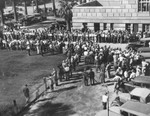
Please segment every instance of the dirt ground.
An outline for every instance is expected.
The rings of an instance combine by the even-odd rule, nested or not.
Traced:
[[[84,67],[83,63],[79,63],[83,65],[78,66],[77,71],[73,73],[73,76],[69,81],[59,82],[59,86],[55,86],[55,90],[53,92],[50,90],[42,96],[24,112],[19,116],[94,116],[99,112],[102,110],[102,105],[101,98],[104,93],[109,90],[109,96],[111,102],[113,98],[114,99],[113,85],[108,86],[108,88],[107,88],[100,83],[99,77],[99,73],[96,73],[95,71],[96,76],[95,77],[95,85],[90,85],[90,83],[89,82],[89,86],[84,86],[82,76],[82,70]],[[94,68],[93,69],[95,72]]]
[[[37,55],[34,53],[32,53],[32,56],[28,56],[26,53],[26,51],[14,51],[0,50],[0,94],[0,106],[4,106],[12,103],[13,100],[16,100],[18,104],[23,104],[25,100],[22,92],[22,89],[25,84],[28,84],[31,92],[39,85],[41,80],[44,77],[42,76],[46,76],[51,73],[52,68],[57,66],[65,57],[64,55],[57,55],[45,54],[43,58],[41,55]]]

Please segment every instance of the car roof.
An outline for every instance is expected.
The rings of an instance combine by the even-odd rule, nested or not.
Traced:
[[[150,116],[150,109],[149,111],[150,107],[150,104],[146,104],[138,102],[131,101],[127,101],[127,102],[123,104],[120,108],[120,110],[125,111],[130,113],[135,114],[139,116]]]
[[[140,41],[150,41],[150,37],[146,38],[141,38]]]
[[[143,99],[147,98],[148,96],[149,94],[150,96],[150,90],[146,88],[137,88],[133,89],[130,93],[130,95],[137,96]]]

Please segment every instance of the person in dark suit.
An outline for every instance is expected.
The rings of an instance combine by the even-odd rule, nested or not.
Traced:
[[[95,74],[93,70],[91,69],[90,68],[89,76],[90,80],[90,84],[93,85],[94,85],[94,80]]]
[[[88,86],[88,75],[86,71],[86,69],[84,69],[83,76],[83,81],[85,86]]]
[[[27,84],[26,84],[23,89],[23,91],[26,101],[26,103],[29,103],[30,95],[29,89]]]

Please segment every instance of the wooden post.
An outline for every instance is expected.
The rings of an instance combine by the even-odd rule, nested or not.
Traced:
[[[13,100],[14,112],[16,115],[18,112],[18,107],[16,101],[17,100]]]
[[[47,86],[46,77],[44,77],[43,80],[45,87],[45,92],[47,90]]]

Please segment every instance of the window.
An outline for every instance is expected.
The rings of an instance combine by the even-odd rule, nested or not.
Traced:
[[[130,114],[130,116],[136,116],[138,115]]]
[[[94,31],[96,32],[100,30],[100,24],[98,23],[94,23]]]
[[[138,11],[143,11],[141,12],[149,11],[149,6],[150,8],[149,4],[150,6],[150,0],[139,0],[138,7]]]
[[[150,29],[150,24],[143,24],[143,32],[149,31]]]
[[[131,100],[140,101],[140,98],[137,96],[132,96],[131,94]]]
[[[124,111],[120,111],[121,116],[129,116],[128,112]]]
[[[103,29],[106,30],[107,30],[107,23],[104,23],[103,25]]]
[[[126,24],[125,27],[128,32],[131,32],[131,24]]]
[[[110,30],[114,30],[114,23],[111,23],[110,26]]]

